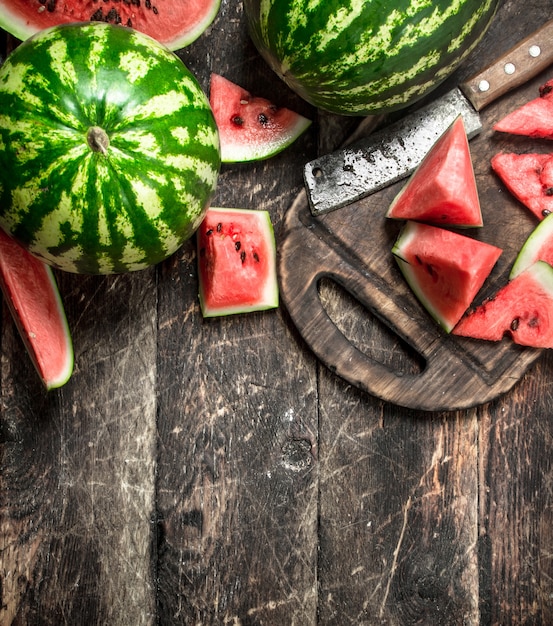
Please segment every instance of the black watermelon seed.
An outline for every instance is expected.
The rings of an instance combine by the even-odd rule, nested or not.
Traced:
[[[520,320],[519,319],[518,317],[513,319],[510,325],[510,329],[513,331],[515,331],[518,329]]]
[[[241,243],[242,242],[238,241],[235,243],[235,247],[236,251],[239,251],[241,248]]]
[[[437,273],[435,269],[432,264],[428,263],[425,266],[426,270],[431,277],[437,277]]]
[[[116,24],[120,24],[121,22],[121,18],[116,9],[112,8],[111,8],[106,15],[106,21],[112,23]]]
[[[254,261],[258,262],[260,261],[259,256],[257,252],[254,252],[253,255]]]
[[[242,251],[240,255],[241,262],[244,263],[246,259],[246,252],[244,251]]]

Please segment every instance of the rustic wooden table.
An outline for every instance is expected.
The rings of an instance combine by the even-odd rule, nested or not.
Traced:
[[[553,419],[552,356],[546,352],[508,393],[485,405],[464,411],[430,412],[401,408],[370,396],[328,371],[305,345],[284,307],[271,312],[204,321],[199,314],[194,246],[190,244],[161,266],[128,276],[90,277],[57,274],[75,345],[75,373],[65,387],[47,394],[38,382],[5,306],[1,326],[0,624],[5,625],[130,625],[150,624],[223,625],[405,625],[553,624]],[[268,209],[278,231],[285,213],[302,186],[302,165],[346,138],[359,121],[319,113],[293,95],[265,66],[247,37],[241,1],[224,0],[217,20],[198,42],[179,53],[207,90],[212,70],[316,121],[292,149],[263,163],[223,166],[214,205]],[[552,0],[506,0],[483,42],[443,88],[456,84],[552,16]],[[324,295],[335,319],[345,318],[352,334],[361,334],[363,323],[351,319],[351,304],[329,286]]]

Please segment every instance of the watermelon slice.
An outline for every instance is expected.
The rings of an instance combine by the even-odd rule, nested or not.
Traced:
[[[539,260],[544,261],[553,266],[553,214],[550,215],[543,219],[531,233],[522,247],[511,270],[509,278],[512,279]]]
[[[400,233],[392,250],[400,269],[416,296],[434,319],[446,332],[450,332],[471,304],[501,254],[502,250],[492,245],[439,227],[408,220]]]
[[[531,211],[540,221],[553,211],[553,155],[536,153],[519,154],[509,153],[498,153],[491,160],[492,168],[515,198]]]
[[[494,130],[501,132],[537,138],[553,139],[553,78],[540,87],[538,97],[526,103],[509,114],[493,126]]]
[[[197,244],[199,279],[199,299],[203,317],[219,316],[277,308],[279,301],[279,296],[276,269],[276,246],[274,232],[268,211],[241,209],[217,208],[211,207],[197,232]]]
[[[295,141],[310,125],[311,121],[290,109],[278,107],[266,99],[253,96],[246,90],[218,74],[212,74],[210,86],[210,102],[220,135],[222,163],[255,161],[268,158],[282,151]]]
[[[17,38],[24,40],[40,30],[63,23],[74,22],[99,21],[127,26],[147,34],[165,45],[172,50],[182,48],[196,40],[214,20],[220,8],[220,0],[154,0],[143,2],[136,0],[67,0],[0,0],[0,26]]]
[[[525,346],[539,348],[553,348],[553,268],[545,261],[537,261],[510,281],[497,292],[495,296],[467,314],[451,332],[456,335],[492,341],[500,341],[506,335],[510,336],[515,343]]]
[[[74,356],[71,338],[59,291],[51,268],[30,254],[4,232],[0,228],[0,287],[32,361],[47,390],[59,387],[66,383],[73,371]]]
[[[462,117],[458,117],[436,142],[392,202],[386,214],[387,218],[421,221],[438,225],[464,227],[481,227],[483,223],[479,199],[467,137]]]

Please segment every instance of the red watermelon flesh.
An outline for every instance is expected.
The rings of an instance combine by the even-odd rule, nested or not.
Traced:
[[[500,255],[502,250],[490,244],[438,227],[408,220],[400,233],[392,251],[406,280],[421,303],[435,320],[446,332],[450,332],[471,304],[488,276]]]
[[[47,389],[61,387],[72,375],[74,358],[71,338],[65,314],[56,282],[51,268],[30,254],[0,229],[0,287],[31,359],[40,377]]]
[[[531,233],[522,247],[514,263],[510,273],[511,280],[534,263],[539,260],[544,261],[553,266],[553,214],[550,214],[541,221]]]
[[[131,27],[149,35],[174,50],[184,47],[199,37],[213,21],[220,7],[220,0],[104,0],[100,2],[96,0],[0,0],[0,26],[19,39],[24,40],[40,30],[63,23],[90,21],[101,21]]]
[[[553,155],[536,153],[519,154],[511,153],[498,153],[492,158],[491,163],[492,168],[503,182],[509,191],[540,220],[553,211]]]
[[[467,314],[451,332],[456,335],[491,341],[501,341],[506,334],[516,343],[525,346],[539,348],[553,348],[553,268],[545,261],[537,261],[510,281],[497,292],[495,296]]]
[[[218,74],[212,74],[210,86],[210,102],[219,131],[221,147],[221,160],[226,163],[254,161],[268,158],[282,151],[295,141],[310,125],[311,121],[290,109],[278,107],[267,99],[253,96],[246,90]]]
[[[537,138],[549,139],[553,139],[553,78],[540,87],[538,97],[526,103],[506,116],[494,125],[494,130],[501,132]]]
[[[479,199],[467,137],[462,117],[458,117],[436,142],[395,198],[390,206],[386,215],[389,218],[421,221],[438,225],[464,227],[481,227],[483,223]]]
[[[268,212],[259,210],[216,208],[211,207],[208,211],[197,232],[197,245],[199,280],[199,298],[203,317],[211,317],[270,309],[278,306],[279,298],[276,270],[276,246],[273,227]]]

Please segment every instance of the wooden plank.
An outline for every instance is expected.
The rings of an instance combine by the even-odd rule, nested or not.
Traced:
[[[483,623],[496,624],[549,624],[553,622],[553,533],[553,474],[550,451],[553,444],[552,392],[549,380],[553,359],[550,352],[528,373],[510,396],[486,407],[479,416],[479,437],[482,452],[480,466],[480,529],[479,533],[481,614]]]
[[[153,513],[156,403],[155,399],[156,299],[153,271],[139,274],[104,278],[65,275],[58,277],[75,346],[75,373],[65,388],[45,393],[5,310],[2,340],[2,391],[1,418],[2,430],[0,534],[2,593],[1,624],[152,624],[155,605],[151,569],[151,517]]]
[[[314,359],[302,350],[283,310],[202,321],[198,306],[195,250],[192,243],[162,268],[159,280],[159,458],[157,474],[158,532],[158,618],[160,624],[283,624],[307,626],[316,624],[317,486],[317,402]],[[207,91],[210,71],[217,72],[249,90],[310,116],[310,109],[284,88],[263,63],[247,38],[241,6],[225,1],[211,31],[182,54],[189,66],[196,69]],[[224,165],[213,205],[269,210],[278,236],[282,215],[302,182],[302,164],[313,152],[312,134],[306,134],[289,150],[263,163]]]

